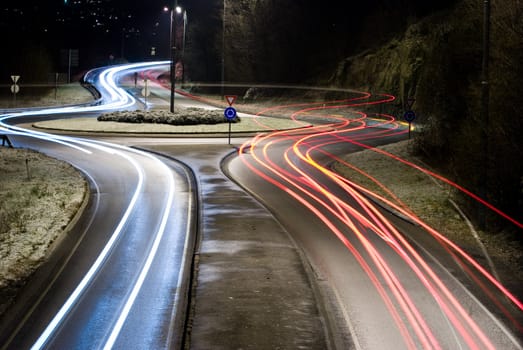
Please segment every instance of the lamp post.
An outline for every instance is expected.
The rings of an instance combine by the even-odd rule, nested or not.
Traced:
[[[174,111],[175,93],[176,71],[176,56],[177,34],[177,15],[181,15],[183,12],[183,21],[182,52],[182,84],[184,80],[185,71],[184,61],[185,49],[186,30],[187,18],[187,12],[177,5],[177,0],[175,0],[173,9],[170,12],[171,19],[170,24],[170,56],[171,60],[170,67],[171,92],[170,101],[170,110],[172,114]],[[168,7],[164,7],[164,12],[169,11]]]
[[[182,89],[185,82],[185,53],[187,24],[188,23],[187,16],[187,12],[184,8],[183,13],[183,27],[182,48],[181,60],[182,70]]]
[[[168,17],[169,29],[169,41],[166,46],[167,46],[165,53],[165,58],[166,60],[170,60],[171,56],[172,38],[172,17],[171,10],[168,6],[164,6],[162,11],[167,14],[168,14],[169,18]]]
[[[170,74],[171,84],[170,107],[170,112],[174,114],[175,90],[175,83],[176,49],[176,16],[175,12],[179,8],[177,4],[177,0],[175,0],[173,10],[171,10],[171,22],[170,39],[171,57]]]
[[[223,6],[222,27],[222,48],[221,69],[221,96],[224,96],[224,91],[225,71],[225,51],[224,53],[225,47],[225,31],[226,25],[225,27],[226,11],[226,0],[223,0]]]

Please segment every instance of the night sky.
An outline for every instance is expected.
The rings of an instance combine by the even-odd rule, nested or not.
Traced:
[[[162,9],[166,6],[173,6],[174,1],[155,0],[139,1],[109,0],[60,0],[47,1],[29,0],[3,0],[0,6],[0,31],[7,33],[4,44],[6,52],[14,53],[9,57],[1,57],[0,69],[20,69],[24,60],[16,57],[26,51],[45,50],[55,65],[60,61],[60,53],[65,49],[79,49],[81,58],[80,65],[84,69],[117,62],[121,60],[135,61],[147,59],[169,59],[170,16]],[[336,47],[338,55],[349,54],[352,48],[342,42],[348,37],[353,37],[355,33],[378,27],[383,23],[372,21],[372,14],[377,12],[406,18],[415,12],[422,13],[451,0],[438,1],[392,0],[344,1],[338,0],[321,3],[310,0],[266,0],[258,3],[265,9],[273,9],[264,15],[271,18],[259,19],[256,13],[252,14],[253,19],[279,24],[269,29],[276,35],[281,31],[283,39],[290,27],[298,34],[302,32],[306,38],[302,40],[321,44],[333,40],[342,43]],[[214,49],[222,29],[222,13],[224,0],[181,0],[177,3],[187,10],[189,21],[189,33],[193,42],[199,39],[200,50]],[[235,12],[228,13],[228,25],[233,27],[238,20]],[[233,0],[226,0],[229,7],[237,3]],[[317,45],[317,50],[324,50],[321,45]],[[155,57],[150,56],[154,46]],[[277,50],[281,48],[272,47],[266,49]],[[287,15],[292,7],[292,16]],[[396,24],[396,19],[391,19],[391,23]]]
[[[0,26],[8,31],[10,35],[37,34],[43,30],[64,31],[71,25],[80,36],[87,33],[94,34],[107,30],[112,31],[118,31],[122,26],[133,27],[146,31],[164,17],[162,10],[164,6],[172,6],[174,1],[157,0],[139,1],[111,0],[57,0],[49,1],[27,0],[23,1],[15,0],[3,0],[1,5]],[[278,1],[266,0],[266,3],[274,3],[273,7],[277,13],[279,6],[286,6],[287,2],[303,9],[302,14],[315,20],[319,24],[335,27],[346,28],[348,22],[356,22],[373,10],[380,9],[385,10],[404,11],[406,16],[410,15],[408,4],[414,0],[405,0],[329,1],[325,4],[309,0]],[[222,8],[223,0],[179,0],[178,4],[184,7],[192,17]],[[422,9],[431,9],[436,1],[424,1],[417,6]],[[104,23],[93,31],[92,25],[96,19]]]

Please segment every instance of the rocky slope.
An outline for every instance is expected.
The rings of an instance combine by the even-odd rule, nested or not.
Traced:
[[[407,29],[385,44],[349,57],[340,63],[330,79],[330,83],[337,86],[366,89],[375,92],[386,92],[398,96],[398,102],[390,111],[401,117],[407,99],[415,98],[414,109],[418,116],[416,123],[423,124],[423,131],[417,140],[418,144],[417,150],[440,169],[474,192],[479,193],[512,215],[523,219],[523,139],[519,136],[523,126],[522,119],[513,117],[523,114],[523,109],[520,104],[514,103],[523,92],[523,85],[520,78],[523,74],[523,16],[523,5],[516,1],[493,3],[491,12],[490,49],[490,90],[488,119],[482,112],[481,77],[483,3],[469,0],[463,0],[451,9],[428,16],[410,25]],[[467,203],[470,214],[479,219],[473,203]],[[486,219],[496,230],[498,224],[495,219]]]

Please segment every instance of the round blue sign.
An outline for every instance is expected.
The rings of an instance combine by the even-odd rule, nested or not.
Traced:
[[[236,116],[237,114],[235,108],[231,107],[229,107],[224,110],[224,115],[228,120],[232,120],[237,117]]]
[[[411,122],[416,118],[414,111],[410,110],[409,110],[404,113],[404,119],[408,122],[410,123]]]

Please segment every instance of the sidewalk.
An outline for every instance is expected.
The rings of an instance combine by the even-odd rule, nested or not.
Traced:
[[[156,151],[184,162],[194,171],[198,186],[200,201],[200,241],[196,254],[196,274],[193,287],[192,302],[185,349],[329,349],[325,334],[325,329],[309,275],[296,248],[283,229],[268,211],[240,188],[223,175],[220,169],[220,160],[233,150],[227,145],[179,145],[149,147]]]

